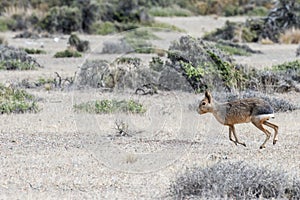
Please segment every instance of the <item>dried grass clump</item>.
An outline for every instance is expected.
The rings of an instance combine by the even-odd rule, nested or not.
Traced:
[[[176,199],[188,199],[192,198],[215,199],[257,199],[261,198],[270,199],[274,198],[277,199],[300,199],[300,179],[291,181],[287,174],[285,172],[273,171],[266,168],[254,166],[241,162],[227,162],[225,163],[219,163],[213,166],[205,168],[198,168],[188,169],[171,184],[170,189],[170,195]]]
[[[286,30],[283,34],[280,34],[279,41],[280,43],[289,44],[299,44],[300,42],[300,29],[295,29],[294,28]]]

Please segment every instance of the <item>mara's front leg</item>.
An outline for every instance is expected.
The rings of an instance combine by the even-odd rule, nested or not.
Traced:
[[[240,142],[238,139],[236,134],[234,125],[229,125],[230,129],[231,130],[233,134],[235,139],[235,143],[238,144],[240,144],[246,147],[246,144],[244,142]]]

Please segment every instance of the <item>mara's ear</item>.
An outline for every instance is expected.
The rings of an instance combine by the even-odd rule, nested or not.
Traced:
[[[211,103],[212,98],[211,94],[207,91],[205,91],[205,96],[208,100],[208,103]]]

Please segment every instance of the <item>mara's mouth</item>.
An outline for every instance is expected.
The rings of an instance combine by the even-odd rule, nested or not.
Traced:
[[[201,116],[201,114],[205,114],[205,112],[201,110],[198,110],[198,112]]]

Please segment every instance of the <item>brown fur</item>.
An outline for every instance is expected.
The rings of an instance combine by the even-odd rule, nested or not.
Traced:
[[[273,110],[269,103],[261,99],[255,98],[244,99],[223,103],[219,103],[213,100],[211,95],[207,90],[205,93],[205,98],[200,102],[198,110],[199,114],[212,113],[219,122],[224,125],[229,126],[229,139],[236,144],[240,144],[246,147],[246,144],[239,141],[236,134],[234,125],[236,124],[252,122],[255,126],[266,134],[266,138],[264,142],[259,148],[265,148],[265,143],[270,139],[271,134],[268,130],[264,128],[263,124],[274,129],[275,133],[273,143],[275,145],[278,139],[277,137],[278,131],[278,126],[274,124],[267,121],[274,115]],[[234,136],[234,138],[231,137]]]

